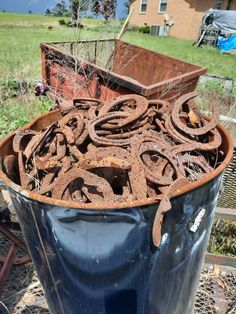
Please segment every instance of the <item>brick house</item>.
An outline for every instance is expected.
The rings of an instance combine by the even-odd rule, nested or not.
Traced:
[[[170,29],[170,36],[173,36],[179,38],[195,40],[197,37],[199,29],[204,12],[211,8],[226,10],[236,10],[236,0],[223,0],[219,1],[213,0],[130,0],[130,8],[133,8],[134,10],[130,20],[130,24],[142,26],[146,22],[149,26],[154,25],[159,25],[164,26],[164,21],[165,13],[168,13],[169,18],[174,21],[174,25]]]

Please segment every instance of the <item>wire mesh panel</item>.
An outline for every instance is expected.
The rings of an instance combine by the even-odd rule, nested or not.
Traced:
[[[194,314],[217,314],[236,313],[236,270],[215,266],[213,268],[212,266],[203,268],[200,280],[194,308]]]
[[[201,276],[195,302],[193,314],[217,314],[236,313],[236,270],[230,268],[226,268],[214,266],[205,266],[202,270]],[[1,296],[1,301],[11,314],[49,314],[41,285],[40,284],[32,264],[28,264],[26,265],[16,266],[12,268],[11,274],[4,290]],[[0,307],[0,314],[1,310],[1,304]]]
[[[231,162],[225,171],[224,177],[223,180],[223,188],[218,200],[218,205],[219,207],[230,208],[236,209],[236,159],[236,149],[235,147],[233,158]]]
[[[100,67],[112,70],[113,66],[114,53],[116,48],[116,40],[95,40],[93,41],[87,41],[67,42],[63,42],[53,43],[52,46],[59,50],[72,55],[80,60],[84,60],[84,61],[92,63]]]

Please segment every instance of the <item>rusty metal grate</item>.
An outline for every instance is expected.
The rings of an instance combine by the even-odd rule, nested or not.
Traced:
[[[8,280],[1,296],[2,301],[8,310],[12,314],[26,314],[30,313],[35,314],[44,314],[49,313],[42,289],[34,269],[33,265],[30,263],[26,265],[14,266],[11,271],[11,274]],[[0,314],[1,312],[1,305],[0,307]]]
[[[196,300],[194,307],[194,314],[217,314],[236,313],[236,270],[224,267],[212,266],[207,266],[209,267],[204,267],[202,271],[197,293]]]
[[[2,256],[6,256],[12,244],[12,242],[10,241],[5,237],[0,234],[0,255]],[[18,246],[16,253],[16,257],[19,258],[25,256],[25,252],[19,247]],[[21,232],[22,231],[15,231],[15,230],[11,232],[13,232],[15,236],[21,240],[23,240],[23,236]],[[1,263],[0,265],[0,270],[1,268]]]

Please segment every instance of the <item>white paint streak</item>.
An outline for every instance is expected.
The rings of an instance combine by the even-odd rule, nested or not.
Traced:
[[[20,193],[24,196],[29,198],[29,195],[27,191],[23,191]]]
[[[52,231],[53,235],[56,243],[57,245],[58,239],[56,233],[56,231],[54,227],[53,226]]]
[[[201,223],[202,219],[204,216],[206,212],[206,210],[207,209],[203,208],[201,210],[195,218],[192,226],[190,227],[190,231],[194,233],[197,231]]]
[[[161,245],[165,243],[168,239],[168,235],[169,237],[168,233],[166,233],[162,236]]]

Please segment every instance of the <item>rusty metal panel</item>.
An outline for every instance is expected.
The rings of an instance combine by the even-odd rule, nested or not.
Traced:
[[[98,97],[103,100],[110,100],[120,95],[130,93],[136,93],[147,97],[151,99],[157,97],[172,100],[187,92],[194,90],[200,75],[206,73],[206,69],[142,48],[117,40],[105,40],[101,41],[85,41],[71,42],[41,43],[42,55],[42,74],[44,82],[48,85],[54,94],[58,94],[66,99],[70,99],[78,97]]]

